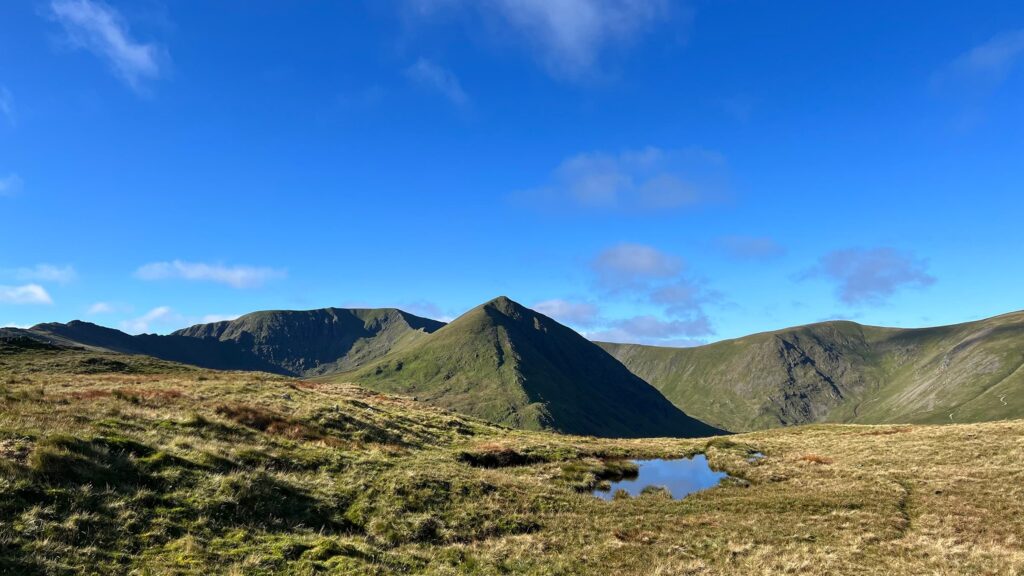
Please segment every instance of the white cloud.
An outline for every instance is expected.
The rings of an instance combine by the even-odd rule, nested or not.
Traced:
[[[599,284],[604,288],[614,290],[642,287],[645,282],[654,279],[666,279],[679,274],[683,268],[682,259],[660,251],[653,247],[634,243],[622,243],[602,251],[591,263],[592,270],[596,273]]]
[[[420,58],[416,63],[406,69],[405,74],[411,80],[424,87],[440,93],[457,106],[464,106],[469,103],[469,98],[463,89],[459,80],[451,71],[424,58]]]
[[[0,197],[7,196],[13,196],[21,191],[23,183],[22,179],[16,174],[10,174],[5,177],[0,177]]]
[[[32,327],[29,325],[25,325],[13,323],[0,324],[0,328],[7,328],[28,329]]]
[[[28,284],[19,286],[0,286],[0,303],[9,304],[52,304],[53,300],[44,288],[37,284]]]
[[[20,268],[14,271],[14,275],[19,280],[28,281],[55,282],[65,284],[74,280],[77,276],[75,269],[69,265],[59,266],[43,263],[30,268]]]
[[[173,312],[171,308],[167,306],[161,306],[152,309],[143,315],[139,317],[122,322],[121,327],[123,331],[133,334],[148,333],[152,324],[157,323],[163,324],[176,323],[181,321],[181,316]]]
[[[236,314],[208,314],[200,317],[182,314],[167,306],[158,306],[137,317],[128,319],[120,323],[121,329],[129,333],[135,334],[155,332],[165,333],[178,328],[199,324],[203,324],[234,320],[240,316]],[[90,313],[94,312],[99,313],[122,312],[129,311],[131,307],[121,304],[115,304],[103,302],[98,302],[90,308]]]
[[[87,314],[92,315],[97,315],[119,313],[130,313],[133,309],[133,307],[127,304],[114,302],[102,301],[98,301],[89,306],[87,310]]]
[[[157,78],[160,74],[160,61],[164,56],[164,50],[157,44],[139,42],[131,37],[127,22],[116,9],[98,0],[53,0],[50,4],[51,15],[63,26],[68,42],[74,47],[87,50],[106,61],[120,78],[135,90],[140,90],[144,80]]]
[[[698,148],[666,150],[654,146],[615,154],[603,152],[586,152],[567,158],[555,169],[547,185],[515,193],[513,198],[535,207],[558,210],[570,207],[585,209],[624,212],[662,212],[690,207],[714,200],[724,195],[726,187],[726,165],[724,157],[719,153]]]
[[[677,317],[705,318],[704,305],[721,301],[722,296],[719,292],[708,289],[703,281],[681,277],[668,284],[663,284],[653,288],[650,294],[650,302],[665,307],[665,313]]]
[[[671,345],[690,345],[699,343],[695,338],[710,335],[712,331],[707,318],[702,316],[691,319],[679,320],[666,320],[653,315],[641,315],[613,322],[608,329],[586,334],[589,339],[600,341]]]
[[[672,13],[669,0],[498,0],[486,4],[456,0],[412,0],[417,18],[445,9],[468,7],[484,18],[494,19],[515,32],[520,37],[516,43],[529,46],[536,51],[549,73],[560,78],[577,79],[595,75],[600,58],[609,48],[628,44],[660,20],[668,20]]]
[[[12,126],[16,126],[16,116],[14,104],[14,99],[12,94],[5,86],[0,86],[0,115],[3,115]]]
[[[208,281],[227,285],[237,288],[248,288],[260,286],[269,280],[286,277],[286,270],[263,267],[241,266],[231,266],[174,260],[170,262],[155,262],[144,265],[136,271],[136,276],[144,280],[181,279],[193,281]]]
[[[1024,53],[1024,28],[1000,34],[962,54],[951,62],[936,78],[937,82],[959,81],[977,85],[976,88],[994,88],[1003,82],[1013,67]]]
[[[597,306],[586,302],[574,302],[561,299],[550,299],[533,304],[532,308],[537,311],[561,322],[579,326],[591,326],[598,320],[599,311]]]
[[[402,310],[418,316],[436,320],[442,322],[450,322],[455,317],[435,303],[423,299],[404,303],[397,306]]]
[[[112,304],[105,302],[96,302],[89,307],[87,311],[88,315],[92,315],[107,314],[115,312],[115,308]]]
[[[601,320],[595,322],[604,329],[587,335],[593,339],[626,342],[651,343],[670,345],[687,345],[695,342],[693,338],[708,336],[714,332],[706,310],[706,305],[721,302],[722,296],[719,292],[709,289],[703,279],[690,277],[684,273],[683,259],[646,245],[625,243],[614,246],[600,253],[591,264],[598,288],[607,291],[607,296],[625,295],[637,302],[653,305],[661,310],[659,315],[645,314],[623,319]]]
[[[822,277],[832,282],[841,301],[848,304],[882,304],[891,296],[901,289],[907,287],[927,287],[935,282],[935,278],[926,272],[924,263],[912,256],[887,247],[869,249],[849,249],[833,251],[821,257],[817,265],[801,277],[803,278]]]
[[[545,62],[553,73],[572,77],[592,72],[601,51],[608,45],[628,41],[657,19],[667,15],[667,0],[500,0],[498,4],[507,21],[520,30],[527,39],[542,50]]]

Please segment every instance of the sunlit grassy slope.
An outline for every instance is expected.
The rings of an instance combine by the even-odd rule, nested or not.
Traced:
[[[350,369],[384,355],[394,348],[404,346],[440,328],[443,323],[413,315],[393,308],[367,309],[326,308],[306,311],[273,310],[250,313],[233,320],[196,325],[167,335],[144,334],[135,336],[87,322],[43,323],[28,329],[0,329],[0,335],[19,335],[59,345],[78,346],[98,351],[148,355],[168,360],[217,369],[254,370],[299,376],[312,376]]]
[[[691,415],[713,425],[739,431],[815,422],[886,423],[904,422],[919,423],[974,422],[1024,416],[1024,311],[964,324],[924,329],[899,329],[865,326],[850,322],[829,322],[754,335],[694,348],[662,348],[636,345],[601,344],[605,349]]]
[[[7,574],[781,574],[1017,574],[1024,570],[1024,421],[938,426],[816,425],[709,439],[609,440],[507,429],[404,399],[369,392],[351,385],[301,381],[265,374],[201,370],[146,358],[13,345],[0,343],[0,573]],[[705,451],[712,465],[732,473],[734,481],[676,502],[657,495],[604,502],[585,490],[621,470],[623,457],[672,457]],[[767,454],[763,461],[747,462],[754,450]]]
[[[503,296],[473,309],[441,329],[354,372],[332,376],[334,381],[352,381],[373,389],[414,395],[425,401],[494,422],[527,429],[549,429],[563,432],[618,437],[667,436],[706,436],[721,432],[692,418],[666,400],[657,390],[630,372],[607,353],[572,330]]]

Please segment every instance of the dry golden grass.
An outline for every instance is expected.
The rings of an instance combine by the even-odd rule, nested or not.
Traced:
[[[74,374],[71,355],[0,356],[0,485],[0,574],[316,574],[779,574],[1022,574],[1024,565],[1024,421],[938,426],[821,425],[710,439],[605,440],[509,430],[345,384],[307,384],[265,375],[177,369],[167,364],[141,366],[156,373]],[[621,457],[680,457],[698,452],[737,480],[675,502],[656,495],[607,501],[576,491],[615,471]],[[755,450],[766,457],[749,461]]]

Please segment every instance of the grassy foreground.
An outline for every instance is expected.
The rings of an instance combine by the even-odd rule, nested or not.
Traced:
[[[199,370],[145,358],[0,346],[0,574],[395,574],[1020,574],[1024,566],[1024,421],[938,426],[822,425],[700,440],[603,440],[512,430],[343,384],[305,382],[261,374]],[[622,472],[622,457],[677,456],[705,451],[713,466],[732,473],[734,481],[676,502],[657,494],[605,502],[580,491]],[[754,450],[767,454],[763,461],[747,461]]]

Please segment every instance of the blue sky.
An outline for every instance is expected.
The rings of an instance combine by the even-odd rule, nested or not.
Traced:
[[[165,332],[196,322],[263,309],[304,309],[328,306],[395,306],[445,320],[501,293],[538,308],[595,338],[683,345],[834,318],[901,327],[961,322],[1023,308],[1024,246],[1020,232],[1024,198],[1024,5],[1018,2],[670,2],[663,0],[494,0],[423,0],[358,2],[29,0],[0,3],[0,324],[21,326],[80,318],[134,332]]]

